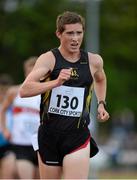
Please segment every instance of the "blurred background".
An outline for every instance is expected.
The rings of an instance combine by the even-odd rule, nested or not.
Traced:
[[[103,57],[104,63],[104,67],[107,77],[108,82],[107,97],[107,108],[111,116],[110,121],[102,124],[97,123],[95,128],[97,141],[100,147],[100,151],[97,156],[91,160],[91,166],[89,178],[96,178],[111,179],[115,178],[122,179],[131,178],[129,179],[137,178],[137,120],[137,85],[136,81],[137,75],[137,12],[137,0],[53,0],[0,0],[0,74],[9,74],[14,80],[15,84],[21,83],[24,79],[23,72],[23,63],[29,56],[38,56],[54,47],[57,47],[59,43],[55,35],[56,25],[55,23],[57,15],[67,10],[78,12],[86,18],[86,33],[82,48],[87,49],[92,52],[98,53]],[[92,47],[90,48],[90,42]]]

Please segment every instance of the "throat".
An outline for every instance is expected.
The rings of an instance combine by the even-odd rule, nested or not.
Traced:
[[[59,48],[59,50],[63,58],[70,62],[74,63],[78,61],[79,60],[81,55],[80,52],[80,51],[75,53],[71,53],[66,51],[64,51]]]

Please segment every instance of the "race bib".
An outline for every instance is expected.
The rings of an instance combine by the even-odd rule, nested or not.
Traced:
[[[49,106],[48,112],[50,113],[62,115],[66,116],[79,117],[80,117],[81,114],[83,109],[84,94],[84,90],[86,89],[79,87],[75,87],[62,86],[52,89],[50,101]]]

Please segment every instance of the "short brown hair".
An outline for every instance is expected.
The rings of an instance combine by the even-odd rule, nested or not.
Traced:
[[[36,61],[38,57],[37,56],[33,56],[24,61],[24,68],[28,66],[32,66],[33,67],[34,66]]]
[[[5,74],[0,74],[0,85],[4,85],[2,86],[6,85],[4,86],[8,85],[8,86],[13,84],[13,80],[11,76],[9,74],[3,73]]]
[[[80,15],[74,12],[66,11],[62,14],[58,15],[56,22],[57,32],[58,30],[61,34],[65,29],[64,25],[65,26],[67,24],[71,24],[80,23],[82,26],[84,31],[85,29],[85,22],[84,18]]]

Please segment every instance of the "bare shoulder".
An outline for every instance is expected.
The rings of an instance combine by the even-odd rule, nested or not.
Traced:
[[[54,55],[53,55],[52,51],[47,51],[47,52],[40,55],[38,59],[39,59],[43,60],[44,59],[48,60],[49,58],[53,59],[52,58],[54,59]]]
[[[103,61],[102,57],[98,54],[96,54],[88,52],[89,62],[90,67],[91,71],[91,74],[94,75],[94,73],[98,71],[102,71],[103,69]]]
[[[50,69],[51,71],[54,66],[55,62],[55,58],[52,52],[50,51],[47,52],[42,54],[38,57],[38,58],[36,62],[36,68],[37,66],[40,67],[48,67],[49,71]]]
[[[88,55],[89,57],[89,61],[90,65],[95,66],[93,67],[99,68],[101,66],[102,68],[103,64],[103,60],[102,57],[98,54],[90,53],[89,51]]]

